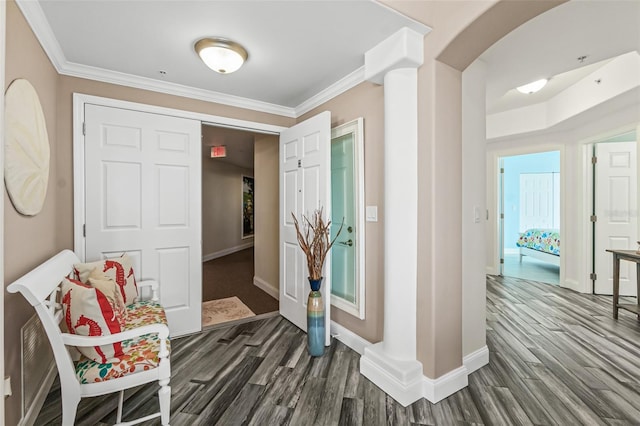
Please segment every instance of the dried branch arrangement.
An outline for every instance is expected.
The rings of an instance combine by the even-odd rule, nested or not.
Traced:
[[[330,231],[331,221],[325,222],[322,216],[322,208],[314,211],[311,220],[306,216],[302,216],[303,223],[302,230],[296,216],[292,213],[298,242],[306,257],[309,275],[309,279],[316,280],[322,278],[322,271],[326,256],[342,230],[344,223],[344,219],[338,231],[332,240],[330,238]]]

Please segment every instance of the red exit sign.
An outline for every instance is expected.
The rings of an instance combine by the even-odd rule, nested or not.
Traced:
[[[219,158],[226,157],[226,146],[212,146],[211,149],[211,158]]]

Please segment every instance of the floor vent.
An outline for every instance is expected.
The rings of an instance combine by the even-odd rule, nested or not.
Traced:
[[[36,418],[41,408],[49,389],[55,368],[53,354],[46,333],[38,316],[34,314],[21,329],[21,352],[22,356],[21,369],[22,401],[22,410],[23,424],[32,424],[31,417],[35,414]]]

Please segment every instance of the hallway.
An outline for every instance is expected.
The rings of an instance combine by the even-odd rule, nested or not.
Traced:
[[[203,287],[202,298],[203,302],[236,296],[257,315],[270,312],[278,311],[279,307],[278,301],[253,284],[254,268],[254,248],[248,248],[229,255],[208,261],[203,263]]]

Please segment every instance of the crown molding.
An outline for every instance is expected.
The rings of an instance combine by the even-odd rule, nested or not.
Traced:
[[[34,33],[56,70],[60,73],[66,60],[63,51],[54,34],[50,26],[38,1],[18,0],[14,0]]]
[[[262,112],[293,118],[297,118],[309,111],[365,81],[364,76],[364,65],[295,107],[284,106],[251,99],[164,81],[88,66],[67,61],[38,1],[17,0],[15,1],[56,70],[59,74],[156,92]]]
[[[295,107],[296,118],[301,116],[306,113],[354,87],[359,84],[365,81],[365,68],[362,66],[310,98]]]
[[[64,75],[89,79],[118,85],[141,89],[199,100],[268,113],[288,117],[295,118],[295,112],[293,108],[278,105],[237,96],[192,87],[133,75],[74,63],[66,62],[63,69],[58,72]]]

